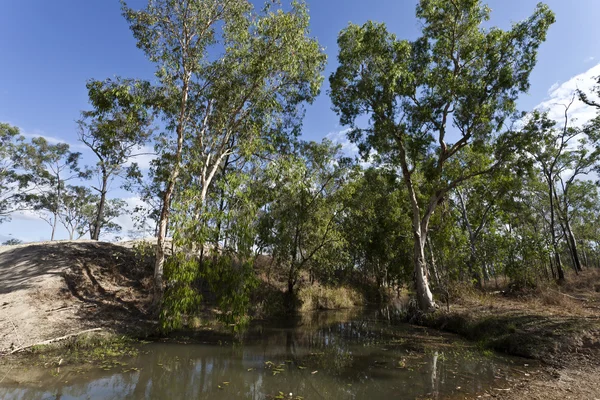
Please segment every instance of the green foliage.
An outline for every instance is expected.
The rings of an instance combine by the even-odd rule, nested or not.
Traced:
[[[87,85],[90,101],[94,109],[82,113],[82,119],[78,121],[79,129],[79,138],[95,155],[98,159],[95,172],[101,185],[99,188],[93,187],[99,193],[95,215],[91,222],[91,239],[99,240],[101,229],[105,225],[106,213],[111,213],[106,208],[106,198],[110,181],[123,170],[126,163],[141,152],[152,132],[150,107],[153,103],[153,94],[149,83],[145,82],[119,79],[115,81],[109,80],[103,82],[95,81],[89,81]]]
[[[437,207],[454,188],[473,177],[490,172],[513,157],[516,135],[501,132],[504,121],[514,115],[517,96],[529,88],[529,76],[535,64],[537,49],[545,39],[548,28],[554,21],[554,16],[547,6],[540,3],[531,17],[506,31],[497,28],[483,29],[482,24],[489,19],[490,9],[476,0],[420,0],[415,13],[422,22],[422,36],[414,41],[400,40],[383,25],[369,21],[362,26],[351,24],[341,32],[338,38],[340,65],[330,78],[332,102],[342,124],[351,127],[349,138],[358,145],[365,158],[375,149],[378,161],[399,167],[407,190],[407,198],[411,205],[415,252],[413,259],[420,309],[429,310],[435,306],[428,285],[424,252],[431,218]],[[452,160],[461,158],[460,168],[453,167]],[[449,142],[451,131],[457,139],[454,143]],[[365,127],[363,116],[370,118]]]
[[[64,200],[73,196],[65,196],[67,189],[67,183],[76,179],[89,179],[90,171],[86,168],[81,168],[79,164],[82,153],[70,151],[70,146],[66,143],[51,144],[44,137],[36,137],[25,145],[23,159],[23,169],[30,171],[36,184],[36,191],[31,196],[29,202],[34,210],[38,212],[41,218],[49,224],[52,229],[51,239],[53,241],[57,225],[65,208]]]
[[[21,244],[24,242],[20,239],[12,238],[3,242],[2,245],[9,246]]]
[[[201,294],[197,291],[195,286],[198,282],[200,275],[199,263],[196,258],[182,253],[178,253],[167,259],[165,267],[165,276],[168,283],[161,305],[160,316],[161,326],[163,330],[167,332],[179,329],[183,327],[187,317],[192,316],[198,311],[202,300]]]
[[[405,283],[410,281],[412,252],[412,238],[409,233],[411,229],[408,206],[405,201],[405,193],[394,172],[381,168],[369,168],[356,173],[345,189],[351,193],[344,199],[345,209],[344,217],[341,223],[347,251],[350,259],[354,261],[353,269],[358,270],[362,277],[373,281],[379,288],[385,283]]]
[[[252,291],[258,286],[258,281],[254,273],[253,266],[253,262],[249,260],[242,263],[235,260],[233,256],[223,255],[222,256],[205,261],[202,267],[202,277],[208,282],[213,293],[215,294],[219,308],[221,313],[216,316],[222,322],[233,327],[236,331],[244,326],[249,322],[248,309],[250,305],[250,298]]]
[[[35,177],[30,171],[24,169],[26,158],[26,151],[25,138],[20,133],[18,128],[5,123],[0,123],[0,223],[10,219],[10,214],[27,207],[27,202],[32,199],[33,189],[33,185]]]
[[[343,189],[347,178],[348,168],[347,162],[338,158],[339,147],[335,146],[330,142],[325,141],[321,144],[313,142],[299,142],[292,153],[284,154],[271,163],[267,169],[262,189],[265,196],[258,222],[257,246],[271,255],[279,265],[287,269],[289,293],[293,291],[302,271],[307,271],[325,277],[340,267],[344,260],[342,251],[344,239],[338,227],[344,208],[343,200],[347,193]]]

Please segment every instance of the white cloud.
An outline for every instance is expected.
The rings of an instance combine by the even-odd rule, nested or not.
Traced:
[[[555,91],[560,85],[561,84],[557,81],[548,89],[547,94],[548,96],[552,95],[550,94]]]
[[[45,139],[48,143],[53,144],[65,143],[69,145],[70,148],[75,149],[84,150],[89,148],[83,144],[78,142],[76,143],[72,143],[64,139],[52,136],[47,135],[42,131],[39,130],[27,131],[20,129],[23,136],[27,138],[32,139],[37,137],[41,137]]]
[[[348,139],[347,135],[350,131],[350,129],[345,129],[345,130],[330,132],[325,137],[334,143],[342,146],[341,150],[344,155],[353,158],[359,155],[359,150],[357,145],[353,143]]]
[[[23,211],[18,211],[11,214],[11,218],[14,220],[22,220],[37,221],[41,220],[39,214],[35,213],[34,211],[28,210],[21,210]]]
[[[140,146],[136,148],[131,153],[138,156],[133,157],[127,162],[126,166],[130,166],[133,162],[137,163],[141,170],[149,170],[151,163],[157,156],[154,152],[153,148],[145,145],[146,146]]]
[[[151,232],[138,232],[133,218],[135,207],[142,207],[148,209],[151,207],[138,196],[132,196],[134,197],[122,198],[127,204],[127,212],[115,218],[114,222],[120,225],[122,228],[121,232],[117,235],[123,240],[133,239],[132,234],[137,234],[134,236],[147,236],[151,234]],[[108,238],[109,234],[105,239],[113,240],[115,238],[113,237]]]
[[[594,61],[595,59],[595,57],[593,56],[591,56],[587,58],[583,61],[587,63]]]
[[[576,95],[576,90],[579,89],[591,96],[593,87],[596,85],[596,77],[600,76],[600,62],[584,72],[574,76],[565,82],[553,84],[548,91],[548,97],[534,108],[544,111],[548,111],[550,118],[560,121],[564,121],[564,117],[565,107],[572,103],[569,109],[569,117],[571,121],[577,125],[583,124],[596,116],[596,109],[585,104],[578,99]]]
[[[347,136],[351,129],[346,129],[344,130],[331,132],[326,135],[326,138],[330,140],[334,143],[341,145],[341,150],[344,156],[352,158],[357,158],[360,160],[360,164],[363,168],[367,168],[371,166],[374,158],[378,154],[374,149],[370,149],[369,158],[366,162],[360,157],[359,152],[358,146],[350,141]]]

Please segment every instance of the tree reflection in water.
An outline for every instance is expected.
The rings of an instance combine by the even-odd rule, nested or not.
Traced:
[[[494,378],[499,368],[510,376],[510,361],[504,358],[483,356],[453,336],[396,322],[388,310],[368,312],[327,312],[306,314],[292,324],[286,323],[252,326],[240,344],[235,345],[165,344],[154,343],[142,346],[138,356],[123,361],[128,364],[111,370],[94,369],[82,375],[64,367],[56,378],[48,371],[39,385],[17,386],[7,381],[0,386],[0,399],[99,399],[270,399],[282,392],[307,399],[366,399],[415,398],[422,397],[440,399],[459,393],[477,393],[491,386],[503,383]]]

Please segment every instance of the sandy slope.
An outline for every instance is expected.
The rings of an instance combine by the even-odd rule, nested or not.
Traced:
[[[123,245],[90,241],[55,241],[13,246],[0,246],[0,353],[16,348],[93,327],[105,327],[118,330],[134,319],[143,317],[149,298],[146,282],[149,271],[147,265],[140,265],[140,261],[131,249],[131,242]]]

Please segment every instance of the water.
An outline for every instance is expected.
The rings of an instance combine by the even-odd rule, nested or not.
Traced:
[[[20,384],[6,381],[0,384],[0,399],[208,399],[366,399],[370,400],[462,398],[505,387],[511,378],[523,372],[525,360],[483,353],[454,336],[427,329],[392,322],[388,313],[373,311],[357,313],[333,312],[308,314],[295,322],[252,326],[239,343],[186,344],[176,343],[154,343],[141,345],[137,356],[123,359],[117,364],[90,366],[79,366],[23,371],[34,376],[24,380],[36,383]]]

